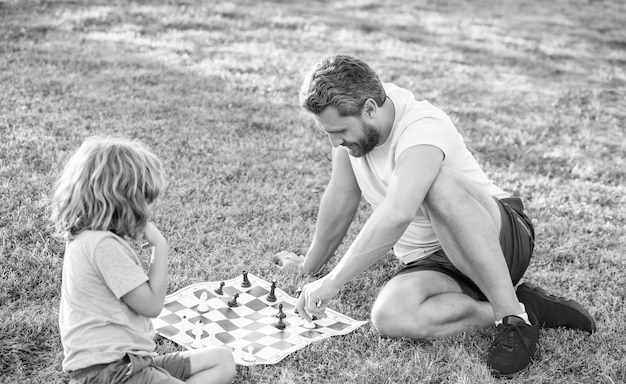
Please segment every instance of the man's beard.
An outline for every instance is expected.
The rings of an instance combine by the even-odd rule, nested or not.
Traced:
[[[341,144],[349,149],[350,155],[354,157],[361,157],[365,155],[374,149],[378,144],[380,140],[380,135],[373,125],[363,122],[364,135],[361,139],[354,143],[347,143]]]

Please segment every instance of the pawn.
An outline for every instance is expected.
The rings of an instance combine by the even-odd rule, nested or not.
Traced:
[[[248,346],[247,349],[247,353],[243,356],[243,360],[247,362],[254,362],[256,359],[253,353],[253,348],[252,346]]]
[[[239,305],[239,303],[237,301],[238,296],[239,298],[239,294],[237,293],[235,293],[231,300],[227,303],[229,307],[238,307]]]
[[[191,332],[194,334],[195,338],[191,345],[194,348],[201,348],[204,346],[201,340],[203,333],[203,325],[201,321],[198,321],[193,331]]]
[[[200,312],[206,312],[210,310],[209,306],[207,302],[208,296],[207,292],[203,292],[200,297],[200,301],[198,305],[197,310]]]
[[[226,283],[222,281],[220,284],[220,286],[214,290],[214,292],[220,295],[223,295],[224,291],[223,293],[223,288],[225,284]]]
[[[276,301],[275,291],[277,283],[277,282],[274,278],[272,281],[271,289],[267,297],[266,298],[267,301],[274,302]]]
[[[248,278],[248,273],[245,271],[242,272],[243,278],[243,280],[241,286],[245,288],[247,288],[251,286],[251,284]]]
[[[284,322],[282,317],[280,317],[277,323],[274,324],[275,327],[280,330],[284,330],[286,328],[286,324]]]
[[[282,302],[279,306],[278,312],[276,316],[277,318],[282,319],[286,317],[287,316],[283,311],[283,306]]]

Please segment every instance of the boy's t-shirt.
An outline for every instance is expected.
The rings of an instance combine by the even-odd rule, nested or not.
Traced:
[[[150,279],[141,266],[139,259],[128,243],[118,236],[109,231],[84,231],[66,245],[62,275],[62,287],[59,317],[60,332],[65,356],[62,365],[64,372],[73,371],[97,364],[105,364],[121,359],[128,352],[138,355],[155,355],[154,330],[150,319],[137,313],[120,298]]]
[[[460,133],[446,114],[426,101],[417,101],[411,92],[390,83],[385,83],[384,88],[395,109],[395,117],[392,129],[386,142],[376,147],[363,157],[349,157],[354,173],[363,196],[375,209],[385,197],[390,179],[393,174],[397,161],[404,150],[417,145],[431,145],[440,149],[444,154],[443,166],[449,167],[471,179],[492,196],[501,198],[509,195],[492,183],[467,148]],[[429,219],[421,207],[405,232],[394,246],[394,253],[402,262],[407,263],[423,258],[441,249],[441,245],[435,234]],[[418,173],[414,177],[421,177]]]

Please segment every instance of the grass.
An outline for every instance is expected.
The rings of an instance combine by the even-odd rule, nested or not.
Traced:
[[[282,249],[305,251],[312,236],[318,203],[329,176],[329,146],[324,136],[297,107],[297,91],[303,75],[314,62],[330,53],[349,53],[368,61],[386,81],[395,82],[449,112],[484,168],[501,187],[523,196],[538,233],[538,246],[527,279],[563,296],[574,297],[588,308],[598,321],[598,332],[591,336],[565,330],[542,330],[542,359],[509,383],[626,383],[625,239],[626,113],[626,5],[620,1],[449,1],[442,2],[362,1],[140,1],[132,2],[3,0],[0,9],[0,383],[67,383],[68,377],[61,372],[62,355],[57,320],[63,246],[51,238],[48,207],[52,185],[64,159],[89,135],[120,135],[144,141],[166,162],[171,186],[155,208],[155,220],[171,242],[170,292],[195,282],[232,277],[245,267],[259,276],[278,279],[290,293],[303,282],[274,270],[271,255]],[[327,339],[295,353],[276,366],[240,368],[235,383],[495,383],[484,366],[484,352],[494,334],[491,328],[422,343],[380,338],[369,324],[349,335]],[[358,319],[367,319],[374,297],[396,266],[389,256],[351,282],[333,302],[333,308]],[[354,237],[371,210],[364,204],[338,255]],[[179,347],[159,338],[159,352],[175,350]]]

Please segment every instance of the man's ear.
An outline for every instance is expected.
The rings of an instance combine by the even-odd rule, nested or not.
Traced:
[[[362,108],[361,115],[362,118],[366,118],[370,120],[374,119],[376,115],[378,108],[378,106],[374,100],[370,98],[366,100]]]

